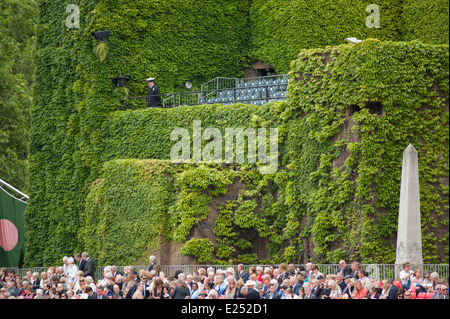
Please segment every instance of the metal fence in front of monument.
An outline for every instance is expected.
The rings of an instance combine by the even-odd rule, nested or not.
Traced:
[[[398,280],[400,270],[402,265],[396,264],[362,264],[362,268],[367,272],[369,278],[375,278],[377,281],[389,278],[394,280]],[[196,274],[200,268],[207,269],[211,267],[216,272],[219,268],[225,273],[228,268],[233,268],[234,272],[237,273],[237,265],[216,265],[201,264],[197,265],[159,265],[160,270],[163,271],[166,277],[174,276],[177,271],[180,271],[186,274]],[[421,269],[422,273],[422,277],[426,271],[438,273],[441,279],[449,280],[449,264],[423,264],[419,265],[411,264],[411,270]],[[339,264],[316,264],[320,273],[321,273],[325,276],[328,274],[336,274],[339,270]],[[49,267],[20,268],[10,267],[0,267],[1,268],[15,269],[15,273],[25,277],[27,271],[38,272],[40,276],[42,271],[47,271]],[[95,266],[95,276],[94,280],[98,280],[104,277],[104,269],[108,266]],[[249,268],[253,266],[256,267],[260,266],[264,269],[271,266],[270,264],[246,264],[244,269],[248,272]],[[132,265],[134,271],[147,270],[149,266],[147,265]],[[123,273],[126,266],[117,266],[118,270]],[[294,268],[304,268],[305,264],[296,264]]]
[[[369,278],[375,278],[377,281],[389,278],[394,280],[398,280],[399,275],[402,265],[398,264],[362,264],[362,269],[367,272]],[[184,273],[188,273],[192,274],[197,273],[199,268],[205,268],[212,267],[216,272],[219,268],[225,273],[228,268],[233,268],[235,273],[237,273],[237,265],[160,265],[161,269],[165,274],[167,276],[173,276],[177,270],[181,270]],[[427,264],[417,265],[411,264],[411,270],[421,269],[423,278],[423,272],[429,271],[430,273],[435,272],[439,273],[439,278],[449,280],[449,264]],[[316,264],[320,273],[321,273],[325,276],[328,274],[336,274],[339,270],[339,264]],[[263,268],[263,272],[266,267],[272,266],[268,264],[255,264],[253,265],[245,265],[245,269],[248,273],[249,268],[253,266],[257,267],[259,266]],[[305,264],[296,264],[294,269],[301,268],[299,269],[305,268]]]

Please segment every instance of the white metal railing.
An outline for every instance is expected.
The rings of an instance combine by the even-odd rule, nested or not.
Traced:
[[[11,185],[5,182],[4,180],[0,179],[0,186],[2,185],[7,187],[9,189],[13,191],[23,197],[20,198],[19,199],[23,201],[27,201],[29,200],[29,196],[25,194]],[[6,191],[11,195],[14,197],[17,197],[15,196],[14,196],[9,192],[6,190],[4,191]],[[2,189],[4,189],[3,187]]]
[[[401,265],[391,264],[363,264],[362,267],[368,274],[369,278],[375,278],[376,281],[390,278],[394,280],[399,280],[398,278],[401,267]],[[236,274],[237,269],[237,265],[160,265],[161,270],[166,274],[166,277],[173,276],[177,270],[181,270],[184,273],[196,274],[200,268],[205,268],[212,267],[215,271],[218,269],[226,270],[228,268],[233,268]],[[411,270],[420,269],[424,272],[426,271],[439,273],[439,278],[449,280],[449,264],[427,264],[417,265],[411,264]],[[315,264],[318,266],[318,270],[325,276],[328,274],[336,274],[339,270],[339,264]],[[14,269],[16,273],[22,276],[29,270],[40,273],[49,269],[47,267],[21,268],[7,267]],[[96,269],[95,280],[102,279],[105,266],[97,266]],[[269,267],[272,265],[266,264],[252,264],[250,265],[244,265],[246,270],[253,266]],[[133,266],[134,270],[137,272],[142,269],[147,270],[149,265],[140,265],[138,266]],[[118,270],[123,272],[125,266],[117,266]],[[305,264],[296,264],[295,267],[305,267]]]
[[[239,81],[239,79],[238,78],[218,77],[217,77],[203,84],[202,83],[201,90],[203,91],[222,90],[234,88],[238,85]],[[210,95],[215,92],[210,92],[209,95]],[[209,97],[208,95],[207,98]]]
[[[399,280],[399,273],[402,268],[402,265],[392,264],[362,264],[362,268],[368,273],[368,277],[380,280],[388,278],[395,280]],[[422,274],[426,271],[435,272],[439,273],[439,278],[449,279],[449,264],[429,264],[417,265],[411,264],[411,270],[414,270],[418,268],[422,270]],[[186,273],[193,273],[198,271],[198,269],[206,266],[198,265],[170,265],[166,266],[161,266],[162,271],[167,274],[174,274],[178,269]],[[339,270],[339,264],[315,264],[318,266],[318,270],[325,275],[328,274],[336,274]],[[230,267],[237,271],[237,265],[212,265],[206,267],[213,267],[215,270],[220,269],[225,270]],[[254,265],[245,265],[246,270],[247,269],[253,266],[270,267],[270,265],[256,264]],[[305,267],[305,264],[296,264],[295,267]]]

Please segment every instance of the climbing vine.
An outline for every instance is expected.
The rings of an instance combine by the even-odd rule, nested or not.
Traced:
[[[250,1],[207,1],[202,2],[165,0],[149,1],[78,1],[82,14],[79,30],[66,29],[64,6],[71,1],[41,0],[39,6],[35,58],[36,68],[29,150],[30,190],[31,200],[27,210],[27,266],[52,265],[64,255],[87,250],[101,263],[129,264],[143,261],[148,251],[157,249],[161,240],[181,245],[180,254],[216,263],[302,261],[337,262],[341,257],[365,262],[394,262],[402,152],[411,142],[419,152],[424,262],[448,262],[448,45],[433,45],[420,42],[391,42],[365,38],[372,36],[387,40],[397,40],[398,20],[380,30],[356,29],[365,41],[357,45],[338,45],[346,32],[344,24],[330,24],[329,28],[344,28],[323,33],[327,41],[318,43],[315,33],[298,40],[299,29],[287,32],[277,23],[294,22],[303,16],[292,12],[308,12],[307,4],[338,10],[332,2],[274,1],[255,1],[251,9],[253,56],[291,73],[286,101],[257,106],[240,104],[187,106],[170,109],[133,109],[139,106],[126,100],[125,96],[145,93],[140,80],[145,73],[162,80],[162,91],[182,90],[185,82],[191,79],[196,86],[215,76],[240,76],[247,49]],[[208,163],[170,163],[170,151],[175,142],[170,139],[173,128],[184,128],[192,138],[194,121],[201,121],[203,128],[217,128],[224,137],[226,128],[279,128],[278,168],[274,174],[260,175],[261,163],[245,163],[230,166]],[[239,181],[243,186],[234,199],[223,202],[213,228],[216,238],[192,238],[193,228],[208,217],[212,200],[224,195]],[[97,43],[90,32],[109,29],[108,53],[102,63],[94,50]],[[115,87],[110,81],[119,74],[131,77],[127,90]],[[347,6],[343,16],[352,30],[356,22]],[[183,42],[178,37],[179,20],[184,22]],[[257,244],[264,245],[264,257],[256,252]],[[329,10],[319,20],[329,25]],[[393,5],[386,10],[394,15],[399,9]],[[197,11],[208,18],[199,22]],[[414,29],[424,30],[419,22]],[[268,36],[262,30],[273,30]],[[267,19],[254,20],[267,14]],[[317,21],[309,19],[305,26]],[[157,27],[149,28],[149,20]]]

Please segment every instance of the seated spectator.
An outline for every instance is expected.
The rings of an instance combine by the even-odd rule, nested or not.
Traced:
[[[359,279],[359,272],[362,268],[361,264],[359,262],[355,261],[353,261],[351,265],[351,276],[357,279]]]
[[[144,299],[144,284],[140,282],[136,284],[136,289],[132,296],[132,299]]]
[[[34,299],[43,299],[44,295],[44,293],[42,289],[40,288],[38,288],[35,292]]]
[[[292,287],[291,289],[290,287],[285,290],[285,298],[283,299],[296,299],[300,298],[298,296],[293,294],[293,292]]]
[[[237,299],[238,289],[237,290],[236,280],[234,276],[229,276],[227,279],[228,284],[224,295],[226,296],[226,299]]]
[[[19,291],[15,285],[13,280],[10,280],[6,282],[6,291],[12,296],[16,297]]]
[[[249,281],[245,283],[244,287],[242,287],[241,292],[245,299],[260,299],[260,295],[258,291],[254,289],[255,283],[256,282],[250,281]]]
[[[432,272],[430,275],[431,287],[430,291],[434,292],[436,291],[436,287],[438,283],[439,279],[439,276],[437,272]]]
[[[323,275],[320,271],[319,273],[318,266],[314,264],[311,265],[312,274],[317,278],[320,276],[322,276],[323,279],[324,277]]]
[[[368,275],[366,271],[361,269],[358,272],[358,277],[364,289],[366,289],[366,291],[370,288],[371,284],[370,279],[367,275]]]
[[[257,278],[255,279],[257,280],[264,284],[264,282],[262,278],[264,274],[263,272],[263,268],[261,266],[257,266],[256,269]]]
[[[354,299],[362,299],[366,296],[368,291],[363,287],[361,281],[358,279],[355,284],[353,293],[351,293],[351,298]]]
[[[200,292],[198,288],[198,284],[197,283],[193,283],[191,289],[190,298],[193,299],[198,299],[198,294],[199,296]]]
[[[278,293],[276,289],[276,288],[275,284],[270,284],[269,287],[269,291],[266,296],[266,299],[280,299],[281,297]]]
[[[416,287],[423,286],[424,285],[424,281],[422,277],[422,272],[420,269],[416,269],[414,272],[413,276],[411,278],[411,285],[412,287]]]
[[[404,294],[404,299],[410,299],[410,300],[412,299],[412,295],[411,291],[405,291]]]
[[[384,282],[385,283],[384,287],[385,287],[384,293],[383,293],[386,299],[396,299],[396,296],[399,290],[399,288],[394,285],[393,286],[393,281],[391,278],[387,278]]]
[[[433,283],[430,278],[431,272],[429,271],[425,271],[424,274],[423,284],[422,286],[428,291],[432,291],[433,285]]]
[[[75,294],[73,290],[71,290],[67,291],[68,300],[69,299],[77,299]]]
[[[369,289],[367,297],[369,298],[367,299],[379,299],[380,295],[378,292],[378,287],[376,285],[372,285]]]
[[[329,299],[342,299],[342,292],[340,288],[337,284],[335,280],[332,279],[328,281],[328,286],[330,289]]]
[[[436,291],[434,295],[433,294],[432,299],[446,299],[444,293],[443,294],[445,285],[437,284],[436,287]]]
[[[301,283],[298,281],[296,276],[294,276],[289,279],[289,286],[292,290],[294,295],[295,294],[297,297],[299,294],[299,292],[298,292],[300,288],[303,284],[303,280],[302,279]],[[299,274],[300,277],[303,278],[301,274]]]
[[[287,285],[283,285],[283,283],[280,287],[279,291],[280,297],[280,299],[284,299],[286,298],[286,294],[285,293],[288,288],[288,286]]]
[[[317,299],[316,295],[311,291],[311,287],[310,283],[304,283],[303,287],[304,289],[304,299]]]
[[[398,290],[396,294],[394,299],[404,299],[404,294],[406,290],[405,289],[402,285]]]
[[[208,295],[207,299],[217,299],[218,297],[217,291],[213,290],[212,289]]]
[[[220,275],[216,276],[215,277],[215,283],[213,287],[213,289],[217,291],[219,297],[224,294],[227,288],[227,286],[224,282],[224,280],[222,276]]]
[[[412,276],[414,272],[410,270],[410,263],[408,262],[404,262],[402,265],[402,269],[400,272],[399,277],[400,275],[401,284],[406,290],[410,289]]]

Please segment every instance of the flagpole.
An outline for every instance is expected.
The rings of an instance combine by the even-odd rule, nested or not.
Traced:
[[[14,187],[7,183],[1,179],[0,178],[0,182],[9,188],[15,191],[16,192],[21,195],[28,200],[29,200],[29,196],[23,193]]]

